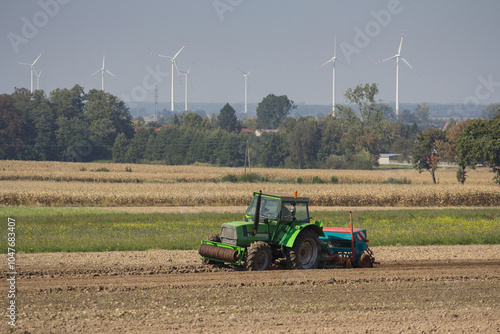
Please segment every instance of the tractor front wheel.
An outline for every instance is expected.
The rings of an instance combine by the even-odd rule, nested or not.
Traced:
[[[251,244],[247,251],[247,255],[246,259],[245,264],[246,269],[250,271],[260,271],[269,269],[271,265],[272,261],[272,251],[270,246],[266,242],[258,241]]]
[[[288,250],[287,259],[289,263],[289,267],[293,269],[317,269],[320,259],[320,252],[321,248],[318,234],[314,231],[309,229],[300,233],[296,239],[294,243],[293,247]]]

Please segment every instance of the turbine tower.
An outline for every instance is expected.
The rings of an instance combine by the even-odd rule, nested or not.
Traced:
[[[400,59],[403,61],[418,75],[418,72],[410,65],[408,61],[401,56],[401,51],[404,34],[404,28],[403,30],[398,51],[398,53],[397,54],[393,56],[377,62],[374,64],[378,64],[394,58],[396,59],[396,119],[399,119],[399,63]]]
[[[37,79],[36,84],[36,89],[39,90],[40,81],[40,77],[43,70],[43,69],[38,72],[34,69],[33,70],[35,75]]]
[[[31,86],[30,90],[32,94],[33,92],[33,82],[34,66],[35,64],[44,52],[44,50],[43,50],[40,55],[36,58],[34,62],[30,64],[31,63],[22,63],[14,61],[13,63],[21,65],[25,65],[30,66],[31,72]]]
[[[245,100],[244,113],[247,114],[247,79],[250,74],[253,70],[252,70],[247,73],[238,68],[239,71],[243,74],[244,78],[245,87],[244,98]]]
[[[176,69],[179,76],[179,78],[181,78],[178,67],[177,68],[176,58],[189,42],[186,42],[181,48],[173,57],[162,55],[155,53],[151,53],[152,55],[160,57],[167,58],[171,60],[171,74],[172,72],[171,79],[171,110],[173,113],[174,109],[174,65]]]
[[[189,110],[188,109],[188,86],[188,80],[190,83],[192,88],[192,83],[191,79],[190,74],[191,69],[194,64],[194,61],[190,68],[186,71],[180,71],[180,73],[183,73],[185,78],[185,111]]]
[[[109,70],[105,69],[105,49],[103,52],[103,57],[102,68],[98,70],[89,76],[90,77],[100,72],[101,72],[101,82],[102,80],[101,90],[104,91],[104,74],[105,72],[116,78],[116,76],[112,73]]]
[[[348,67],[347,64],[344,63],[338,59],[337,60],[336,53],[336,36],[335,34],[334,41],[334,54],[332,58],[320,66],[321,67],[331,62],[333,64],[332,75],[332,115],[335,116],[335,65],[336,61],[337,61],[343,64]]]

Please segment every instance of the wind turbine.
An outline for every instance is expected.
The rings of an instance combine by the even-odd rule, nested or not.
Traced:
[[[13,63],[19,64],[22,65],[26,65],[30,66],[31,70],[31,93],[33,93],[33,82],[34,66],[35,64],[44,52],[44,50],[43,50],[40,55],[36,58],[34,62],[30,64],[31,63],[22,63],[14,61]]]
[[[331,62],[333,64],[332,75],[332,115],[335,116],[335,65],[336,61],[338,61],[348,67],[347,64],[344,63],[338,59],[337,60],[336,53],[336,36],[335,34],[334,41],[334,54],[332,58],[320,66],[321,67]]]
[[[176,69],[179,76],[179,78],[181,78],[178,67],[177,68],[176,58],[189,42],[186,42],[181,48],[173,57],[162,55],[155,53],[151,53],[152,55],[160,57],[167,58],[171,60],[171,74],[172,72],[171,81],[171,110],[173,113],[174,109],[174,65]]]
[[[393,56],[377,62],[374,64],[378,64],[394,58],[396,59],[396,119],[398,119],[399,113],[399,63],[400,59],[404,61],[418,76],[418,72],[411,66],[407,60],[402,57],[401,56],[401,51],[404,34],[404,28],[403,30],[399,47],[398,52],[397,54]]]
[[[244,113],[247,114],[247,79],[250,74],[253,70],[252,70],[247,73],[238,68],[237,68],[243,75],[244,76],[245,88],[245,108]]]
[[[183,73],[185,77],[185,111],[189,110],[188,109],[188,102],[187,104],[188,96],[188,81],[190,82],[191,86],[192,86],[190,74],[191,69],[194,64],[194,61],[190,68],[186,71],[180,71],[180,73]]]
[[[88,76],[90,77],[100,72],[101,72],[101,82],[102,80],[101,90],[104,91],[104,74],[105,72],[116,78],[116,76],[108,70],[105,67],[105,49],[103,52],[103,57],[102,68],[98,70],[90,75]]]

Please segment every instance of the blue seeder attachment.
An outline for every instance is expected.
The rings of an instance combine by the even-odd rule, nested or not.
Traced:
[[[366,236],[367,237],[366,229],[353,229],[352,234],[354,242],[351,242],[351,228],[327,227],[323,227],[324,237],[320,237],[323,249],[323,254],[327,254],[323,261],[340,265],[357,266],[360,258],[365,251],[369,254],[371,253],[368,248]]]

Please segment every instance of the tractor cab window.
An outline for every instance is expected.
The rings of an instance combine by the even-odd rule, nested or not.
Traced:
[[[262,196],[261,201],[260,213],[260,217],[264,219],[266,218],[270,220],[277,220],[279,215],[280,203],[280,199],[270,198]],[[251,217],[255,216],[257,201],[258,196],[255,196],[246,212],[246,215]]]
[[[294,221],[292,220],[299,221],[309,222],[308,207],[306,203],[303,203],[283,202],[282,205],[281,216],[281,220]],[[295,211],[295,214],[293,215],[293,211]],[[292,218],[295,216],[295,219]]]

